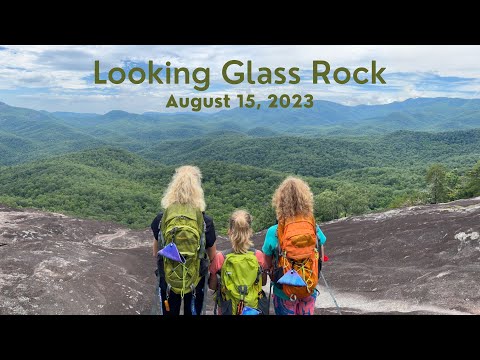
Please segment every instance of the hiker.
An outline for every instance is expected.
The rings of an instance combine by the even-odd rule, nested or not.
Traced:
[[[262,270],[266,268],[264,254],[253,247],[252,236],[252,217],[246,210],[237,210],[230,216],[228,234],[231,244],[231,249],[217,253],[210,265],[209,288],[217,292],[214,314],[218,311],[218,315],[241,315],[247,307],[255,313],[268,314],[268,301],[261,287],[266,284],[267,274]]]
[[[323,245],[327,239],[315,221],[313,213],[313,195],[307,183],[297,177],[288,177],[282,182],[273,195],[272,204],[276,212],[277,224],[270,227],[267,231],[262,249],[265,257],[273,287],[273,302],[276,315],[314,315],[315,301],[318,291],[316,287],[323,258]]]
[[[159,278],[163,315],[179,315],[182,301],[184,305],[184,315],[200,315],[203,309],[204,296],[207,290],[205,277],[208,272],[208,265],[215,255],[216,251],[216,237],[213,219],[204,213],[206,207],[203,189],[201,184],[202,176],[200,169],[195,166],[182,166],[177,168],[161,200],[163,211],[158,214],[151,223],[151,228],[154,236],[153,247],[153,254],[157,259],[157,269],[156,273]],[[192,297],[196,298],[192,304]]]

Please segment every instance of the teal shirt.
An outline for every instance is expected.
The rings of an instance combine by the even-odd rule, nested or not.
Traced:
[[[278,244],[278,240],[277,233],[278,224],[277,224],[270,227],[267,231],[262,249],[262,251],[265,255],[273,257],[275,252],[277,251]],[[316,226],[317,234],[317,239],[320,243],[320,245],[324,245],[326,241],[326,237],[318,225]],[[285,293],[274,284],[273,287],[273,291],[275,295],[283,299],[288,300],[289,298]]]

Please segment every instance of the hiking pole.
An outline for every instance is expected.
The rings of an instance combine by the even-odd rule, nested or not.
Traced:
[[[340,309],[336,300],[323,274],[323,271],[320,271],[320,273],[325,283],[327,290],[329,291],[330,295],[332,298],[339,314],[340,315],[342,315]]]
[[[201,315],[206,315],[206,306],[208,291],[208,274],[203,278],[205,278],[205,282],[203,291],[204,293],[202,305]]]
[[[161,292],[159,284],[159,273],[157,268],[155,271],[155,286],[153,303],[151,311],[151,315],[163,315],[162,300]],[[157,307],[157,302],[159,302],[159,310]]]
[[[159,308],[160,314],[158,315],[163,315],[163,306],[162,301],[161,290],[160,286],[158,286],[158,290],[159,304]]]
[[[268,300],[268,315],[270,315],[270,301],[273,288],[273,283],[271,279],[270,280],[270,286]]]
[[[163,301],[161,293],[160,279],[161,275],[161,274],[158,267],[155,272],[156,276],[156,282],[158,290],[159,308],[159,315],[163,315]]]
[[[153,304],[151,314],[154,315],[158,314],[159,315],[163,315],[162,299],[160,286],[159,285],[159,277],[157,276],[158,272],[156,269],[155,273],[156,277],[155,276],[156,282],[155,287]],[[159,303],[159,309],[155,309],[157,308],[157,300]]]
[[[271,296],[273,288],[273,283],[272,279],[270,275],[271,273],[269,269],[267,269],[266,272],[270,280],[270,285],[268,299],[268,311],[267,315],[270,315],[270,306]]]
[[[150,314],[153,315],[157,315],[158,313],[158,299],[157,288],[159,287],[155,287],[153,300],[152,302],[152,306]]]

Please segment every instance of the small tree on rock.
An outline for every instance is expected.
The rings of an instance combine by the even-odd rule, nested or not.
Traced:
[[[426,181],[429,185],[429,189],[430,193],[431,203],[437,203],[446,201],[447,197],[447,192],[446,179],[447,169],[441,164],[433,164],[427,171],[426,177]]]

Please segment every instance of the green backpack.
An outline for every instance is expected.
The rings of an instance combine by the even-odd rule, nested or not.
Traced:
[[[181,256],[185,259],[185,263],[178,262],[163,256],[165,280],[168,285],[168,289],[182,296],[194,290],[200,279],[200,260],[206,256],[205,247],[205,224],[202,212],[198,209],[192,208],[191,206],[179,204],[173,204],[165,210],[160,225],[160,233],[162,236],[162,247],[174,242]]]
[[[223,252],[225,259],[220,272],[221,299],[219,300],[222,311],[222,315],[236,315],[246,306],[257,309],[259,308],[259,296],[263,295],[261,273],[262,270],[255,254],[255,249],[249,249],[248,253],[242,254],[234,253],[233,250]]]

